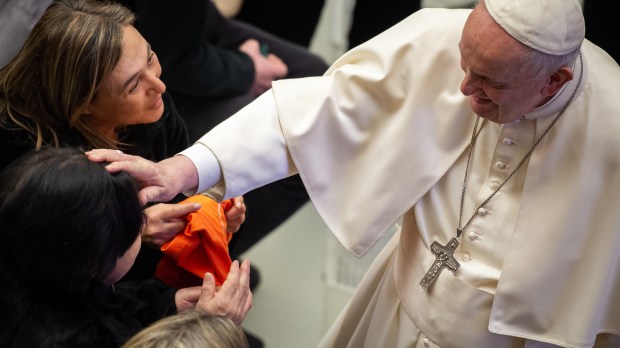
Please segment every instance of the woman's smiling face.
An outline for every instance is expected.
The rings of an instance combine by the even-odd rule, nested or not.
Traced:
[[[162,94],[166,89],[165,85],[159,78],[162,70],[157,57],[150,46],[133,26],[125,26],[123,34],[123,45],[121,57],[110,75],[102,84],[87,109],[87,113],[95,126],[107,136],[114,135],[117,128],[130,125],[152,123],[158,121],[163,114],[164,108]]]

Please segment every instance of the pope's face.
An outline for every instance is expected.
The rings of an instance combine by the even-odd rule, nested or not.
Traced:
[[[127,25],[124,29],[122,54],[119,61],[108,78],[103,82],[93,101],[89,105],[88,109],[91,118],[99,130],[106,134],[110,134],[119,127],[136,124],[153,123],[160,119],[163,114],[164,108],[162,100],[162,94],[166,89],[165,84],[158,78],[161,74],[161,67],[155,53],[151,50],[150,46],[134,27]]]
[[[549,98],[541,92],[548,81],[548,77],[539,77],[523,67],[522,56],[528,49],[513,38],[494,22],[482,3],[472,12],[465,25],[459,46],[461,57],[461,67],[465,73],[460,89],[463,94],[470,97],[470,105],[474,112],[481,117],[497,123],[506,123],[515,121],[545,102]]]

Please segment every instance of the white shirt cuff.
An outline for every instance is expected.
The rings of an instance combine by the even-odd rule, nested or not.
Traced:
[[[222,179],[220,166],[216,158],[209,148],[204,145],[196,142],[195,144],[179,153],[179,155],[187,156],[194,164],[198,174],[198,186],[194,189],[183,193],[187,196],[191,196],[197,193],[201,193],[218,183]]]

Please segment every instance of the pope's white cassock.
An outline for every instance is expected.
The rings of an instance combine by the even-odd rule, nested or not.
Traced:
[[[200,174],[200,192],[218,182],[212,193],[218,198],[235,196],[298,171],[318,212],[345,248],[361,256],[402,216],[402,227],[376,259],[352,299],[320,344],[327,347],[592,347],[619,347],[620,323],[620,69],[607,54],[586,40],[574,68],[576,77],[547,104],[535,110],[519,122],[501,125],[481,119],[464,197],[463,221],[473,217],[454,256],[462,264],[455,274],[445,269],[427,291],[418,284],[435,259],[429,248],[434,241],[444,244],[455,237],[469,145],[476,118],[458,87],[464,75],[460,68],[458,44],[463,26],[470,10],[422,9],[374,39],[347,53],[322,77],[274,82],[274,88],[198,141],[183,153],[195,162]],[[569,106],[526,162],[483,208],[476,209],[510,174],[561,109],[572,100]]]

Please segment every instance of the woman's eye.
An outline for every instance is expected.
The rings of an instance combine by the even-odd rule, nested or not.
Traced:
[[[140,79],[139,77],[136,81],[136,82],[131,88],[129,91],[129,93],[133,93],[138,90],[138,89],[140,85]]]
[[[151,51],[148,57],[147,64],[149,65],[153,62],[154,52],[155,51]]]

